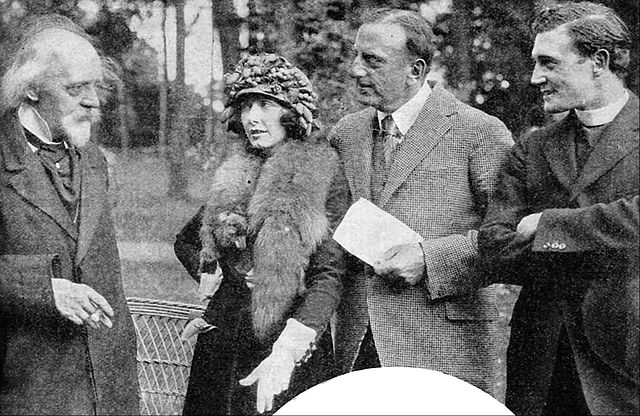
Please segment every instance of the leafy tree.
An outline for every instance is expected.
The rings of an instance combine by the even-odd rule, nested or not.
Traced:
[[[439,61],[446,69],[446,81],[459,98],[501,119],[516,136],[531,126],[543,124],[544,118],[537,97],[537,88],[530,85],[531,66],[530,51],[532,46],[528,27],[535,5],[533,0],[505,0],[498,2],[487,0],[454,0],[452,12],[441,16],[434,26],[439,53]]]
[[[433,26],[438,49],[435,62],[445,68],[444,80],[448,88],[464,101],[500,118],[518,136],[531,127],[542,125],[546,121],[537,89],[530,85],[532,39],[529,27],[535,8],[543,0],[452,0],[451,12],[438,16]],[[332,124],[345,114],[360,108],[350,93],[352,83],[347,72],[351,61],[351,50],[360,17],[369,7],[393,7],[416,10],[429,3],[401,0],[284,0],[276,2],[265,0],[250,0],[250,13],[248,19],[250,30],[248,53],[264,51],[280,53],[302,68],[310,77],[320,96],[320,115],[325,124]],[[638,92],[638,3],[625,0],[602,0],[619,12],[632,29],[635,47],[632,52],[632,70],[628,80],[629,87]]]
[[[252,0],[250,4],[250,13],[248,20],[250,31],[250,41],[247,53],[255,53],[264,51],[279,53],[301,68],[310,78],[320,98],[320,119],[325,124],[333,124],[342,116],[358,107],[352,96],[348,95],[346,87],[351,83],[348,74],[348,67],[350,63],[350,50],[358,27],[354,21],[360,3],[352,0],[286,0],[278,2],[271,2],[267,0]]]

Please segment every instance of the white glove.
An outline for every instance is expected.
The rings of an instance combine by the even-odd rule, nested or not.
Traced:
[[[204,301],[212,297],[220,287],[223,277],[222,270],[217,262],[216,267],[214,274],[205,273],[201,273],[200,279],[200,283],[198,289],[198,294],[200,301]]]
[[[261,413],[272,410],[274,396],[288,389],[291,376],[297,364],[308,359],[311,351],[315,349],[316,331],[294,319],[290,318],[282,332],[272,347],[272,353],[265,359],[245,378],[238,382],[244,386],[250,386],[257,382],[257,411]]]

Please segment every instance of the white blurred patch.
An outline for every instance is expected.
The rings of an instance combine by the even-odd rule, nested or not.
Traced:
[[[415,368],[395,367],[387,367],[362,370],[349,373],[320,384],[302,393],[277,411],[275,415],[455,415],[514,415],[504,405],[485,392],[455,377],[436,371]]]

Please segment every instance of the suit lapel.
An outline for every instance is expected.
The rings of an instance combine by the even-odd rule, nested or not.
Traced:
[[[51,218],[74,239],[77,239],[77,231],[68,212],[59,197],[37,155],[29,148],[21,126],[16,116],[14,120],[7,123],[11,126],[4,130],[0,143],[5,163],[5,169],[12,173],[8,181],[9,185],[24,199],[42,211]]]
[[[639,125],[638,116],[638,97],[629,91],[629,100],[625,106],[614,120],[606,127],[588,159],[577,181],[572,193],[572,199],[575,197],[615,165],[618,161],[624,157],[632,150],[638,146],[638,129]]]
[[[90,152],[80,149],[81,182],[81,189],[79,209],[79,232],[77,252],[77,260],[79,264],[86,255],[100,218],[101,211],[107,191],[106,183],[99,168],[99,164],[97,158]]]
[[[448,117],[453,111],[454,99],[442,87],[436,86],[427,100],[414,124],[407,133],[402,143],[398,148],[389,169],[385,186],[381,193],[378,205],[383,208],[390,198],[416,167],[428,154],[441,139],[446,132],[452,128]]]
[[[352,194],[352,200],[356,202],[360,197],[371,200],[372,151],[373,145],[374,124],[377,120],[375,109],[368,108],[360,113],[361,118],[357,121],[350,132],[350,135],[356,139],[348,140],[347,147],[346,159],[344,164],[345,174],[350,185]]]
[[[549,135],[549,140],[547,140],[543,146],[543,151],[551,169],[562,186],[568,190],[572,190],[576,179],[577,166],[574,137],[577,128],[576,123],[580,123],[573,112],[568,115],[557,125],[556,130]]]

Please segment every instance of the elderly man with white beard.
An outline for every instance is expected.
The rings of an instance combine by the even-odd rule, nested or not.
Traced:
[[[69,19],[56,15],[38,15],[30,18],[14,31],[3,47],[5,59],[0,65],[0,408],[0,414],[139,414],[139,389],[136,371],[136,341],[133,325],[123,292],[115,234],[107,198],[108,183],[107,164],[100,150],[90,140],[92,126],[99,118],[99,89],[104,77],[103,62],[87,34]]]

